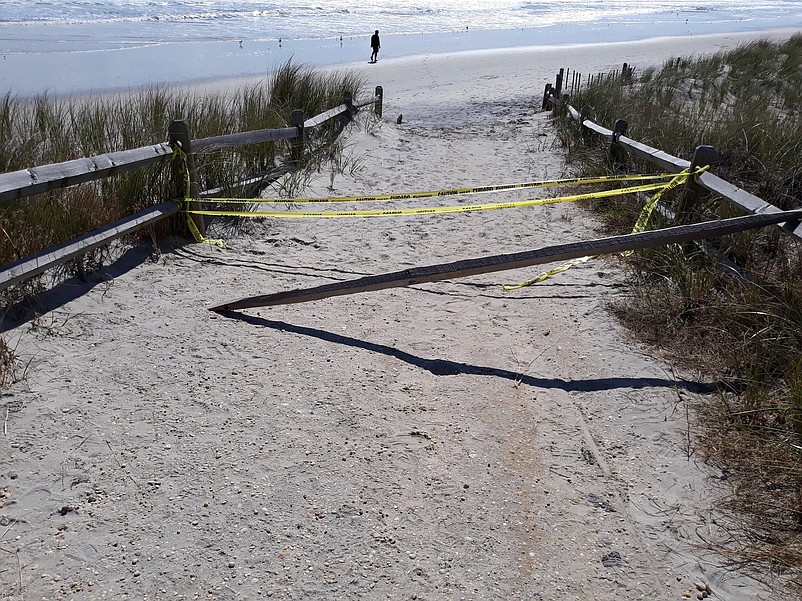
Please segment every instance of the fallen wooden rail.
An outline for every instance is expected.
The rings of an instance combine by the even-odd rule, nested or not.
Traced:
[[[410,269],[309,288],[250,297],[212,307],[211,311],[219,312],[257,307],[306,302],[337,296],[408,286],[493,272],[528,267],[545,263],[563,261],[581,257],[615,253],[721,236],[760,227],[802,219],[802,210],[753,215],[687,225],[599,239],[551,246],[536,250],[471,259]]]

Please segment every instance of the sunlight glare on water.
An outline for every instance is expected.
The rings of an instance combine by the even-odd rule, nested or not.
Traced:
[[[361,3],[348,0],[115,0],[0,0],[0,93],[10,88],[24,95],[44,88],[60,91],[130,87],[158,81],[184,81],[264,73],[274,65],[290,59],[320,66],[365,61],[366,38],[377,28],[383,36],[381,59],[421,54],[533,46],[542,47],[641,40],[661,36],[680,36],[802,27],[802,1],[792,0],[563,0],[556,2],[525,0],[376,0]]]

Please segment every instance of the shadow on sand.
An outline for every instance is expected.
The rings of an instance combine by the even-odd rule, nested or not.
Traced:
[[[328,342],[366,350],[396,358],[438,376],[462,374],[499,377],[534,387],[548,389],[559,389],[569,392],[586,392],[601,391],[625,388],[638,389],[658,387],[671,388],[679,388],[696,393],[711,393],[717,390],[716,384],[654,377],[638,378],[627,377],[599,378],[569,381],[556,378],[542,378],[502,369],[474,365],[442,359],[428,359],[385,345],[370,342],[318,329],[290,324],[232,311],[222,311],[219,315],[258,326],[315,338]]]

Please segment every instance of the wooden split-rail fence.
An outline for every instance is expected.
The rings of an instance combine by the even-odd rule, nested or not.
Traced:
[[[718,154],[714,147],[703,145],[697,147],[690,161],[673,156],[660,150],[626,137],[628,122],[622,118],[615,121],[612,130],[602,126],[589,119],[590,110],[588,106],[578,110],[570,104],[571,95],[563,91],[566,70],[560,69],[555,79],[555,84],[548,84],[545,89],[542,105],[542,109],[564,110],[583,127],[605,138],[609,143],[610,153],[614,159],[621,158],[623,153],[647,161],[668,172],[678,173],[686,169],[693,171],[714,165]],[[704,190],[719,196],[735,207],[749,214],[775,214],[784,213],[781,209],[719,177],[708,170],[695,177],[688,180],[682,202],[679,208],[677,218],[681,220],[692,211],[693,200]],[[802,240],[802,225],[797,219],[778,224],[783,232]],[[598,77],[631,77],[633,68],[624,63],[623,69]]]
[[[695,177],[688,178],[679,209],[673,216],[680,224],[668,228],[586,241],[574,242],[503,255],[497,255],[419,267],[302,289],[252,296],[211,307],[212,311],[223,312],[256,307],[306,302],[337,296],[415,285],[498,271],[532,266],[589,256],[649,248],[675,243],[696,242],[701,244],[706,240],[751,229],[777,225],[783,232],[802,239],[802,210],[784,211],[720,178],[708,170]],[[588,120],[588,110],[578,111],[570,104],[570,95],[563,92],[568,71],[561,69],[554,84],[546,84],[541,108],[564,109],[585,127],[609,140],[612,159],[621,161],[623,152],[648,161],[667,172],[678,173],[687,169],[692,172],[715,163],[715,148],[700,145],[689,162],[626,137],[627,121],[618,119],[611,130]],[[698,223],[687,223],[687,218],[692,212],[693,204],[703,190],[714,193],[745,212],[745,216]],[[621,70],[586,78],[586,85],[605,77],[631,79],[635,69],[625,63]],[[574,73],[570,88],[577,89],[582,83],[582,77]]]
[[[256,296],[216,306],[212,310],[221,311],[268,305],[309,301],[334,296],[437,281],[591,255],[653,247],[672,243],[703,240],[741,231],[775,224],[785,233],[802,239],[802,210],[784,211],[718,177],[709,170],[687,181],[682,205],[687,209],[703,189],[714,193],[746,212],[747,216],[695,224],[685,224],[660,230],[590,241],[576,242],[535,250],[427,266],[307,289]],[[191,141],[184,122],[174,122],[169,129],[169,143],[0,175],[0,203],[129,171],[169,159],[176,144],[187,153],[190,176],[189,198],[200,198],[192,158],[196,151],[238,146],[282,139],[294,139],[302,143],[304,129],[314,127],[327,120],[371,103],[379,116],[382,110],[382,88],[377,86],[375,97],[355,106],[349,101],[307,121],[299,111],[293,114],[291,127],[277,130],[262,130]],[[563,89],[566,72],[561,70],[554,85],[546,85],[542,107],[563,108],[584,127],[608,139],[613,157],[626,153],[644,159],[669,172],[676,173],[712,165],[717,154],[711,146],[699,146],[689,162],[626,137],[627,122],[619,119],[610,130],[588,119],[588,110],[578,111],[570,104],[570,96]],[[0,290],[41,273],[47,269],[176,212],[179,208],[176,202],[170,200],[80,238],[4,267],[0,271]],[[631,77],[634,69],[625,64],[613,77]],[[185,195],[181,174],[175,173],[178,197]],[[573,86],[581,85],[581,79],[575,75]]]
[[[25,198],[122,174],[171,160],[177,145],[187,154],[187,167],[190,173],[189,198],[201,198],[194,159],[195,153],[281,140],[291,140],[291,160],[296,161],[302,156],[305,133],[332,119],[353,117],[360,108],[372,105],[375,113],[381,118],[383,107],[383,87],[377,86],[373,97],[355,103],[350,94],[346,94],[341,104],[323,113],[307,119],[302,110],[293,110],[290,126],[285,128],[256,130],[192,140],[188,125],[180,120],[172,122],[168,129],[168,141],[154,145],[0,174],[0,205],[21,200]],[[180,210],[180,205],[174,200],[167,200],[116,222],[88,232],[74,239],[0,267],[0,290],[34,277],[48,270],[174,214]],[[185,172],[176,168],[173,175],[176,199],[187,196]],[[193,220],[201,233],[205,232],[202,216],[193,215]]]

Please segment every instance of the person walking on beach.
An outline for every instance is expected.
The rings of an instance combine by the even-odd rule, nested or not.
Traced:
[[[378,52],[380,48],[379,30],[375,30],[374,34],[371,37],[370,43],[372,50],[370,61],[371,63],[375,63],[377,60]]]

